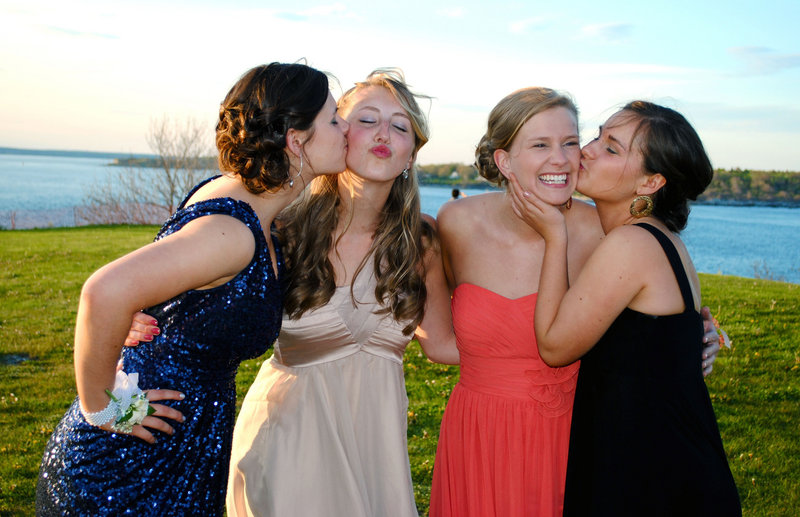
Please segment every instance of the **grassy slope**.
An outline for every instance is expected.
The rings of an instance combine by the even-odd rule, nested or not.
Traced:
[[[0,231],[0,358],[27,357],[34,359],[15,364],[0,363],[0,465],[0,514],[32,515],[36,476],[45,442],[75,394],[72,367],[72,333],[80,286],[91,271],[125,252],[151,241],[156,227],[91,227],[20,231]],[[797,423],[800,392],[800,346],[795,339],[800,329],[800,285],[713,275],[701,275],[704,298],[733,340],[733,350],[723,350],[708,383],[731,465],[747,515],[793,515],[800,502],[800,434]],[[427,506],[439,421],[449,393],[458,376],[457,368],[429,364],[414,342],[406,352],[406,376],[409,395],[409,449],[419,508],[424,515]],[[264,359],[245,362],[236,381],[240,400]]]

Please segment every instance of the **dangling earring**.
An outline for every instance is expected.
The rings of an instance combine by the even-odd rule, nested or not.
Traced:
[[[635,197],[630,206],[629,210],[631,215],[637,218],[647,217],[651,215],[654,207],[654,203],[652,198],[647,195],[642,195]],[[642,201],[645,202],[645,207],[639,211],[637,208],[637,204]]]
[[[568,210],[570,209],[572,205],[573,199],[570,197],[566,203],[563,206]]]
[[[303,162],[303,155],[301,151],[300,160],[300,167],[298,172],[296,176],[294,177],[299,177],[302,172],[304,163]],[[293,188],[294,182],[294,178],[289,178],[289,185],[290,189]]]
[[[402,172],[403,179],[408,179],[409,172],[408,168],[404,168]]]

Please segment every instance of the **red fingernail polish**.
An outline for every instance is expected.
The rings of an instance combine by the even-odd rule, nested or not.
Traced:
[[[160,329],[156,328],[154,329],[153,329],[152,333],[155,335],[159,335],[160,333]]]

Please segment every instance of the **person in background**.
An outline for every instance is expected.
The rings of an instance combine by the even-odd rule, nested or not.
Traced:
[[[466,197],[466,194],[462,192],[458,188],[454,188],[451,192],[451,199],[454,200],[458,199],[462,197]]]
[[[740,502],[722,443],[711,401],[696,359],[702,348],[703,325],[700,313],[700,284],[690,257],[678,234],[687,224],[690,200],[695,200],[713,179],[713,169],[698,134],[680,113],[646,101],[632,101],[607,120],[600,128],[599,136],[583,148],[577,188],[594,201],[605,238],[586,261],[577,277],[568,273],[572,260],[567,251],[573,237],[564,213],[529,183],[512,181],[512,204],[516,213],[543,237],[545,247],[536,304],[535,339],[529,342],[550,366],[563,367],[581,360],[574,405],[566,483],[564,515],[741,516]]]
[[[37,515],[222,515],[235,409],[235,375],[240,361],[263,354],[277,336],[281,321],[283,260],[279,245],[269,234],[275,218],[315,176],[340,172],[345,166],[347,123],[339,116],[324,73],[304,65],[272,63],[251,69],[232,87],[220,108],[216,139],[222,175],[196,186],[162,228],[154,242],[101,268],[88,279],[82,290],[75,332],[75,366],[78,397],[56,428],[44,452],[37,489]],[[147,343],[122,351],[121,371],[116,371],[121,348],[133,314],[142,307],[161,322],[160,334]]]
[[[453,389],[442,420],[434,468],[430,516],[561,516],[573,399],[579,366],[577,362],[554,369],[543,362],[535,344],[533,324],[545,243],[543,237],[516,214],[507,180],[515,174],[523,186],[546,202],[562,208],[569,235],[569,275],[573,280],[604,235],[596,210],[591,205],[572,199],[581,161],[576,108],[571,99],[551,89],[534,87],[517,90],[500,101],[490,113],[486,132],[476,150],[476,165],[482,177],[507,189],[502,192],[480,194],[444,204],[439,210],[438,223],[447,276],[452,292],[452,317],[460,358],[460,380]],[[709,317],[710,358],[695,357],[696,366],[709,369],[719,346]]]

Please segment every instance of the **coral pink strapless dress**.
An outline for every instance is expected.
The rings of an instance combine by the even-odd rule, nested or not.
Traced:
[[[563,368],[550,368],[540,359],[536,344],[533,323],[536,293],[512,300],[476,285],[461,284],[455,290],[452,301],[453,322],[460,354],[460,378],[451,395],[442,421],[434,469],[430,513],[431,517],[451,516],[468,517],[560,516],[562,512],[572,407],[579,367],[577,363]]]

